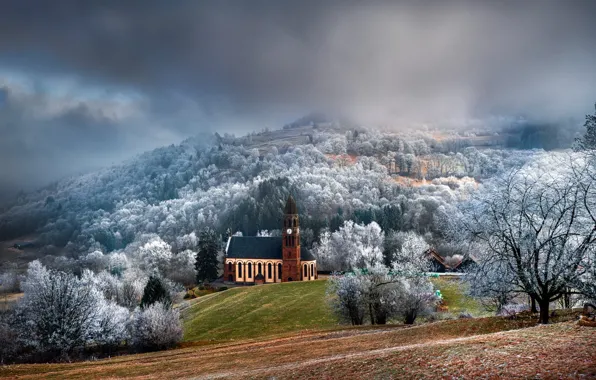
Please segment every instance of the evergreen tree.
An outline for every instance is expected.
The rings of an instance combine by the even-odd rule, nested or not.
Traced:
[[[201,283],[207,281],[211,281],[217,278],[218,272],[218,261],[217,257],[218,249],[218,238],[214,230],[207,228],[200,233],[199,248],[196,258],[195,266],[197,274],[197,283]]]
[[[157,302],[160,302],[169,307],[172,303],[170,296],[162,279],[156,276],[150,276],[147,284],[144,289],[144,293],[141,300],[140,308],[145,308]]]
[[[576,139],[574,146],[574,150],[578,151],[587,150],[596,150],[596,111],[594,115],[586,115],[586,120],[584,126],[586,129],[585,135],[581,138]],[[596,110],[596,103],[595,108]]]

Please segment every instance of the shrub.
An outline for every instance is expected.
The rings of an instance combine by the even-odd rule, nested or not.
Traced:
[[[53,352],[55,356],[72,353],[76,348],[83,347],[95,333],[95,329],[100,320],[100,304],[103,300],[102,294],[84,281],[71,274],[55,271],[48,271],[37,260],[29,265],[27,277],[23,284],[25,295],[19,302],[15,310],[15,319],[16,329],[20,337],[24,339],[25,345],[39,352]]]
[[[0,364],[4,364],[12,360],[18,352],[20,350],[17,332],[12,327],[9,320],[11,316],[10,313],[2,313],[0,316]]]
[[[156,302],[142,309],[138,309],[134,317],[132,325],[132,339],[133,343],[137,348],[145,350],[156,350],[168,348],[173,346],[181,340],[182,336],[182,328],[178,311],[170,308],[167,304]]]
[[[205,286],[201,285],[197,288],[200,290],[205,290]]]
[[[224,286],[220,287],[216,290],[219,291],[223,291],[228,290],[228,287],[227,286]]]

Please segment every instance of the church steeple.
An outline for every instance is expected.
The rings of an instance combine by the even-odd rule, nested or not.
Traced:
[[[284,210],[284,212],[286,215],[291,214],[298,214],[296,203],[292,196],[290,195],[289,194]]]
[[[300,246],[299,223],[299,218],[296,203],[291,195],[290,195],[287,200],[284,210],[283,226],[282,233],[283,267],[283,272],[282,281],[295,281],[300,280]]]

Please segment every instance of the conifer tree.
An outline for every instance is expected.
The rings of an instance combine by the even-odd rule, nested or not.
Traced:
[[[160,302],[170,307],[172,302],[163,280],[156,276],[151,275],[149,279],[147,284],[144,289],[144,293],[141,300],[140,308],[145,308],[157,302]]]
[[[218,262],[217,258],[218,248],[218,237],[214,230],[208,228],[201,231],[199,242],[199,249],[196,258],[195,266],[197,274],[197,283],[201,283],[207,281],[211,281],[217,278],[218,272]]]
[[[585,135],[583,137],[576,139],[574,146],[574,150],[578,151],[589,150],[596,150],[596,111],[594,115],[586,115],[586,120],[584,126],[586,129]],[[595,108],[596,110],[596,103]]]

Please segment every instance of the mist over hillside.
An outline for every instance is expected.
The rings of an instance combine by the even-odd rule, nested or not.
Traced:
[[[571,3],[550,0],[496,3],[463,0],[441,1],[373,1],[365,6],[355,1],[291,2],[260,1],[251,5],[240,2],[183,2],[173,5],[158,1],[141,2],[59,1],[60,5],[28,0],[34,5],[24,6],[25,0],[6,0],[0,13],[0,162],[0,194],[29,191],[61,178],[116,164],[142,152],[181,141],[199,133],[235,133],[239,135],[264,128],[275,129],[313,109],[345,116],[355,125],[382,126],[397,132],[410,125],[464,126],[469,124],[494,125],[490,131],[498,133],[521,115],[529,123],[557,130],[544,133],[529,130],[523,141],[510,141],[526,148],[550,148],[565,140],[570,118],[581,120],[596,98],[594,66],[594,1],[576,0]]]
[[[107,253],[123,249],[144,235],[155,234],[172,246],[174,252],[193,248],[190,236],[207,227],[213,228],[224,237],[232,231],[254,236],[262,230],[279,230],[282,213],[282,202],[291,193],[297,200],[302,221],[304,246],[313,247],[323,230],[336,231],[346,219],[367,224],[375,220],[386,231],[414,231],[436,245],[442,244],[441,220],[482,181],[512,167],[518,167],[541,151],[512,149],[520,147],[554,147],[548,130],[538,130],[519,124],[500,134],[477,128],[473,130],[433,130],[429,125],[423,130],[405,130],[398,133],[361,126],[357,127],[320,116],[309,115],[278,130],[256,132],[240,137],[227,134],[203,134],[174,145],[153,150],[117,166],[62,180],[32,193],[21,193],[14,203],[0,215],[0,240],[33,236],[42,253],[75,258],[97,250]]]

